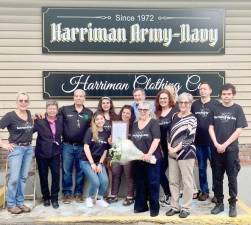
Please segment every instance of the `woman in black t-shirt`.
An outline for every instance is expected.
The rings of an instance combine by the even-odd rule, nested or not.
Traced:
[[[7,187],[7,203],[8,211],[13,214],[18,214],[24,212],[29,212],[32,210],[30,208],[24,205],[24,193],[27,179],[32,159],[33,153],[31,142],[32,142],[33,122],[30,111],[28,110],[29,102],[29,97],[27,93],[19,93],[17,96],[17,102],[16,100],[17,107],[15,111],[11,111],[4,115],[0,122],[0,128],[2,129],[7,128],[9,133],[8,143],[3,143],[0,138],[0,147],[4,148],[9,150],[8,159],[9,177]]]
[[[139,121],[134,122],[132,130],[132,140],[138,149],[140,149],[144,154],[143,161],[135,161],[135,174],[136,194],[135,199],[134,212],[137,213],[148,211],[148,206],[147,202],[149,199],[150,216],[157,216],[159,213],[159,198],[160,176],[160,162],[162,157],[160,145],[160,130],[159,125],[157,120],[151,118],[150,113],[150,106],[148,102],[144,102],[139,104],[138,111],[139,109]],[[153,154],[157,160],[156,164],[152,164],[148,163],[148,162]]]
[[[110,135],[111,133],[112,121],[114,121],[118,120],[118,115],[116,114],[112,99],[110,97],[106,96],[100,98],[97,109],[97,111],[102,112],[104,115],[105,120],[104,129],[105,131],[109,132]],[[112,185],[112,174],[111,167],[109,161],[110,160],[107,160],[104,162],[108,172],[109,182],[109,188],[108,195],[110,194],[110,190]]]
[[[167,142],[170,132],[170,127],[172,119],[173,114],[177,112],[179,110],[176,106],[175,101],[173,97],[169,91],[165,89],[161,89],[163,90],[159,91],[156,97],[155,102],[155,114],[158,120],[160,128],[161,134],[161,138],[160,142],[162,150],[163,156],[161,163],[160,179],[160,183],[163,189],[164,193],[163,197],[160,200],[160,204],[163,206],[169,205],[170,203],[169,197],[171,196],[168,179],[166,175],[166,171],[168,167],[168,153]]]
[[[105,120],[103,113],[97,111],[92,118],[91,127],[86,133],[84,139],[84,151],[81,157],[80,166],[90,183],[90,187],[87,199],[86,200],[86,207],[93,207],[93,200],[98,193],[96,204],[103,207],[108,207],[109,205],[103,198],[107,190],[108,184],[108,179],[105,166],[103,164],[107,154],[107,150],[109,147],[108,141],[109,133],[104,130],[104,126]]]
[[[99,111],[103,113],[105,118],[105,122],[104,129],[109,132],[111,133],[111,129],[112,121],[114,121],[118,120],[118,116],[115,111],[114,107],[113,102],[110,97],[105,96],[101,98],[100,98],[97,109],[97,111]]]

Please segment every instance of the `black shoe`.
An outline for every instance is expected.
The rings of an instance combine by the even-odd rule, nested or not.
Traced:
[[[229,207],[229,217],[236,217],[237,215],[237,213],[236,204],[230,204]]]
[[[198,197],[198,200],[201,201],[206,201],[209,196],[209,195],[210,194],[206,193],[201,192]]]
[[[151,210],[150,215],[151,217],[155,217],[159,215],[159,212],[157,211],[158,212],[152,211]]]
[[[182,209],[179,215],[180,218],[185,218],[189,216],[191,214],[187,211],[183,210]]]
[[[217,198],[214,196],[211,200],[211,202],[216,204],[217,202]]]
[[[52,207],[55,209],[59,208],[59,204],[58,201],[52,201]]]
[[[215,214],[213,215],[218,214],[223,211],[224,211],[224,204],[222,203],[216,203],[215,207],[211,210],[211,214]]]
[[[145,212],[149,210],[150,209],[146,208],[141,210],[135,210],[134,208],[134,213],[141,213]]]
[[[50,200],[44,200],[43,205],[46,207],[50,206]]]
[[[177,211],[171,208],[170,210],[166,212],[166,216],[172,216],[179,213],[179,211]]]

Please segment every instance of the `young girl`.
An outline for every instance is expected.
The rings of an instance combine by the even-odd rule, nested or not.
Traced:
[[[105,123],[104,128],[106,131],[111,132],[111,127],[112,121],[118,120],[118,116],[115,111],[114,107],[113,102],[110,97],[105,96],[101,98],[100,98],[97,109],[97,111],[99,111],[103,113],[105,119]]]
[[[103,164],[107,154],[107,150],[109,146],[108,143],[108,138],[110,134],[106,131],[104,129],[105,120],[104,116],[102,112],[96,112],[92,118],[91,127],[87,132],[84,138],[84,152],[81,157],[80,166],[90,183],[90,187],[89,191],[88,196],[85,203],[87,207],[93,207],[93,201],[97,194],[98,194],[96,202],[96,205],[103,207],[108,207],[109,205],[103,198],[103,197],[107,190],[108,184],[108,179],[105,167]]]

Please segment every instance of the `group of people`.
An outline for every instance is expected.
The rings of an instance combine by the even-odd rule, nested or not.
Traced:
[[[210,98],[212,91],[210,84],[201,82],[199,89],[200,99],[193,101],[192,95],[188,93],[183,93],[178,96],[174,86],[168,86],[164,89],[159,91],[155,99],[154,105],[145,100],[145,93],[143,89],[137,88],[133,91],[134,103],[130,105],[124,105],[117,115],[110,97],[100,97],[96,113],[85,107],[85,92],[79,89],[74,92],[74,104],[59,108],[57,101],[51,100],[46,102],[46,114],[32,116],[28,109],[29,103],[29,97],[27,93],[19,93],[17,97],[17,109],[4,115],[0,121],[0,129],[8,128],[9,137],[7,142],[0,140],[0,147],[10,150],[8,156],[9,175],[7,193],[7,203],[8,211],[14,214],[25,212],[30,212],[30,208],[24,205],[24,189],[33,154],[32,145],[32,133],[37,132],[35,151],[39,174],[44,206],[59,207],[58,198],[60,187],[60,164],[62,160],[62,203],[69,204],[74,199],[78,202],[84,202],[83,195],[83,186],[86,178],[90,183],[85,204],[89,208],[95,205],[103,207],[118,201],[118,195],[121,182],[121,176],[124,171],[127,184],[126,189],[127,193],[123,203],[124,207],[134,203],[134,213],[140,213],[150,210],[150,217],[158,216],[160,205],[170,205],[166,215],[171,216],[178,214],[180,218],[186,218],[190,214],[195,185],[194,173],[195,161],[198,160],[200,193],[197,198],[204,202],[209,196],[209,189],[207,179],[207,160],[211,162],[215,208],[212,209],[211,214],[217,214],[224,210],[223,179],[226,170],[229,183],[229,216],[233,217],[237,215],[236,207],[237,195],[237,176],[240,169],[238,141],[241,131],[247,124],[242,108],[232,100],[237,92],[232,84],[223,85],[219,94],[222,102]],[[118,120],[126,122],[129,128],[128,137],[143,154],[142,160],[132,161],[125,165],[111,164],[109,157],[108,150],[113,142],[111,136],[112,122]],[[51,189],[48,184],[48,172],[50,168],[52,178]],[[149,160],[154,155],[157,160],[155,164],[150,164]],[[73,167],[75,167],[75,186],[73,190]],[[163,189],[164,196],[160,199],[160,185]],[[179,202],[182,192],[182,204]],[[165,175],[168,167],[168,176]]]

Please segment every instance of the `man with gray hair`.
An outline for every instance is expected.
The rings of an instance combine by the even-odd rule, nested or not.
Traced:
[[[144,102],[146,97],[145,92],[145,90],[141,88],[135,88],[133,91],[133,95],[134,101],[131,106],[132,106],[132,107],[134,111],[135,116],[135,120],[138,120],[139,114],[139,112],[138,107],[140,103]],[[151,103],[150,105],[150,111],[152,114],[152,116],[155,110],[153,105]]]
[[[63,199],[63,203],[68,204],[72,201],[72,195],[74,195],[76,202],[83,202],[83,174],[80,167],[79,163],[80,155],[83,150],[83,139],[86,132],[90,126],[92,115],[92,111],[84,106],[85,98],[85,92],[81,89],[77,89],[74,93],[74,105],[64,106],[59,109],[59,114],[63,116],[63,151],[62,155],[63,163],[63,168],[62,191],[64,196]],[[75,183],[75,187],[74,191],[72,190],[73,184],[72,179],[73,165],[75,165],[76,171]]]

